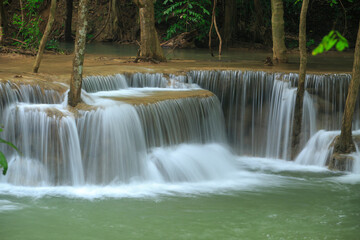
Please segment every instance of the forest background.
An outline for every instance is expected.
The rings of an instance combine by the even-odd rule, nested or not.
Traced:
[[[272,45],[271,20],[271,1],[265,0],[218,0],[216,6],[216,20],[220,30],[224,47],[241,47],[253,49],[271,49]],[[211,22],[212,0],[157,0],[155,4],[155,15],[156,25],[161,43],[184,32],[191,32],[189,41],[181,47],[208,47],[208,34]],[[122,44],[135,44],[140,37],[140,30],[137,6],[130,0],[89,0],[87,41],[114,42]],[[360,0],[344,0],[340,1],[326,0],[311,0],[309,4],[307,22],[307,47],[312,50],[330,30],[334,29],[339,31],[349,42],[350,48],[354,48],[358,26],[357,20],[360,15]],[[2,0],[3,24],[6,34],[6,44],[32,50],[37,48],[45,28],[50,10],[50,0]],[[78,0],[58,0],[55,20],[46,49],[58,49],[58,41],[71,41],[75,38]],[[284,0],[285,43],[288,49],[297,49],[301,1]],[[216,34],[214,30],[212,45],[217,46]]]

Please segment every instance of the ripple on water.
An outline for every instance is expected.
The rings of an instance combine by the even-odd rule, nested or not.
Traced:
[[[0,213],[3,212],[7,211],[11,211],[23,209],[23,206],[20,204],[12,202],[8,200],[0,200]]]

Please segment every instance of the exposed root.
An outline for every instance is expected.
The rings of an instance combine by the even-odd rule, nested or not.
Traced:
[[[135,63],[144,62],[151,62],[157,64],[158,64],[161,62],[153,58],[149,57],[143,57],[137,56],[133,62]]]

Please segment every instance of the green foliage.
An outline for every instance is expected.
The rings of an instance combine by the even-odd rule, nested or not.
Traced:
[[[315,40],[311,38],[311,39],[308,40],[306,44],[307,47],[309,47],[315,44]]]
[[[157,2],[162,2],[162,6],[155,8],[160,10],[155,15],[159,24],[165,18],[166,23],[170,17],[176,17],[176,22],[169,26],[167,33],[166,40],[180,33],[194,30],[198,30],[199,34],[197,37],[200,40],[205,37],[208,31],[210,24],[210,10],[211,4],[210,0],[165,0]]]
[[[3,168],[3,175],[5,175],[7,171],[8,167],[7,161],[5,156],[0,150],[0,168]],[[10,142],[6,141],[1,138],[0,139],[0,143],[2,143],[6,144],[14,149],[19,153],[20,153],[18,149],[15,145]],[[2,130],[4,129],[0,128],[0,132],[4,131]]]
[[[39,28],[40,24],[42,20],[38,15],[37,11],[39,7],[43,0],[26,0],[22,3],[24,4],[22,10],[24,14],[20,15],[16,13],[14,13],[12,21],[13,24],[17,30],[17,34],[15,34],[14,38],[20,38],[21,42],[15,42],[14,45],[17,45],[27,49],[31,49],[38,48],[42,35]]]
[[[325,52],[323,51],[328,51],[335,46],[336,50],[339,51],[343,51],[344,49],[349,47],[347,39],[345,38],[337,31],[332,30],[328,35],[324,36],[324,37],[319,45],[313,50],[312,55],[316,55]]]

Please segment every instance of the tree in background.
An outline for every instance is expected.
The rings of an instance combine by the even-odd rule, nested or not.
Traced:
[[[348,94],[346,99],[345,108],[343,116],[340,136],[336,138],[334,146],[334,153],[338,153],[341,154],[354,152],[355,148],[352,137],[352,123],[355,106],[358,95],[360,83],[360,21],[359,26],[355,48],[353,68],[352,73],[352,78],[348,90]]]
[[[65,12],[65,22],[64,37],[65,41],[72,41],[72,36],[71,32],[72,20],[73,2],[73,0],[65,0],[66,5]]]
[[[282,0],[271,0],[272,18],[271,17],[272,27],[273,51],[273,61],[275,62],[286,63],[288,60],[286,52],[287,50],[285,44],[284,18],[283,15],[284,15],[283,2]]]
[[[80,102],[81,98],[82,76],[83,70],[83,66],[85,51],[86,38],[87,22],[86,17],[88,0],[80,0],[78,10],[78,21],[76,34],[74,54],[73,64],[73,68],[70,83],[70,90],[68,96],[68,104],[73,107],[74,107]]]
[[[233,35],[234,35],[237,20],[236,17],[237,9],[236,0],[225,0],[224,3],[225,3],[224,16],[223,36],[223,40],[225,47],[227,47],[231,44]],[[259,0],[254,0],[257,1]]]
[[[157,0],[133,0],[136,5],[137,5],[139,9],[140,29],[140,39],[141,37],[140,46],[140,53],[138,57],[143,60],[154,60],[162,62],[167,60],[166,59],[161,48],[160,44],[155,26],[154,9],[154,4]]]
[[[56,8],[56,5],[57,1],[55,0],[51,0],[51,3],[49,16],[47,24],[42,38],[40,42],[39,48],[37,54],[35,62],[33,66],[33,72],[36,73],[37,73],[40,66],[41,61],[46,44],[47,41],[51,31],[54,20]]]
[[[306,40],[306,18],[309,0],[302,0],[302,6],[300,15],[299,34],[299,40],[300,60],[300,64],[298,84],[297,92],[296,97],[294,117],[292,135],[292,140],[291,159],[295,159],[296,155],[298,154],[299,148],[301,129],[302,125],[303,107],[303,102],[305,89],[306,67],[307,63]]]
[[[4,37],[5,33],[6,35],[6,30],[7,24],[5,15],[4,6],[4,1],[2,0],[0,0],[0,44],[3,41]]]

